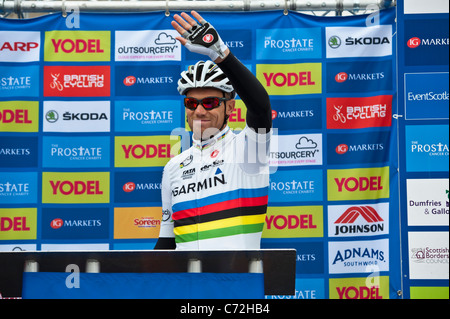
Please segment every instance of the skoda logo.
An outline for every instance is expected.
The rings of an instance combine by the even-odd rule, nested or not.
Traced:
[[[329,38],[328,43],[328,44],[331,48],[336,49],[340,47],[341,43],[341,39],[337,36],[333,36]]]
[[[47,112],[45,116],[46,120],[51,123],[55,123],[59,118],[59,116],[57,112],[53,110],[51,110]]]

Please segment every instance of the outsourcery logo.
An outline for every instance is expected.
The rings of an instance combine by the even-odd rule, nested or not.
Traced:
[[[344,237],[367,236],[371,236],[384,235],[389,233],[389,203],[377,203],[379,204],[361,205],[330,205],[328,208],[328,216],[329,220],[328,225],[328,231],[329,237]]]
[[[0,208],[0,240],[23,240],[36,239],[37,227],[37,208]]]
[[[323,206],[300,206],[298,207],[268,207],[265,225],[262,237],[265,238],[285,238],[308,237],[323,237]]]
[[[269,155],[269,164],[272,166],[281,166],[304,165],[322,165],[322,134],[306,134],[304,135],[277,135],[271,144]]]
[[[393,95],[383,95],[379,96],[359,98],[327,98],[327,129],[351,129],[373,127],[384,127],[391,126],[392,108]]]
[[[34,31],[27,32],[19,31],[0,31],[0,62],[32,62],[39,61],[40,57],[40,32]]]
[[[39,129],[39,102],[27,101],[9,101],[7,102],[0,102],[0,132],[37,132]]]
[[[116,167],[138,167],[159,166],[163,166],[180,150],[173,147],[179,143],[179,138],[174,139],[169,136],[124,136],[124,137],[115,137],[115,163]]]
[[[80,96],[91,97],[110,97],[110,66],[44,66],[44,96],[49,97],[57,96],[68,97],[76,97]]]
[[[318,94],[322,93],[322,63],[303,63],[301,64],[279,64],[269,65],[263,64],[257,65],[256,71],[258,79],[264,86],[270,95],[288,95],[311,94]]]
[[[115,61],[181,61],[181,46],[175,39],[178,35],[175,30],[149,30],[138,31],[116,31],[115,34],[116,39],[115,52]]]
[[[55,31],[49,31],[45,32],[44,56],[45,61],[110,61],[111,33],[110,31],[69,31],[57,30]]]
[[[85,173],[67,173],[45,172],[43,174],[42,198],[43,203],[109,203],[109,172]]]
[[[328,200],[359,200],[372,199],[389,198],[389,166],[385,167],[368,168],[354,169],[329,170],[327,179],[328,187]]]

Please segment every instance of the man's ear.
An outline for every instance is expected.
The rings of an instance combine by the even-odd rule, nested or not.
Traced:
[[[235,101],[236,103],[235,99],[233,99],[231,100],[226,102],[226,113],[229,117],[232,114],[235,108]]]

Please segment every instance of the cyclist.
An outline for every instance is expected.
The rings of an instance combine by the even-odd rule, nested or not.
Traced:
[[[256,78],[229,50],[211,24],[207,22],[196,12],[192,11],[193,18],[187,14],[175,15],[171,25],[182,35],[176,38],[191,52],[207,55],[212,61],[201,61],[182,72],[178,85],[179,94],[186,96],[184,100],[187,116],[187,121],[193,133],[193,146],[171,159],[164,168],[162,182],[162,204],[163,216],[159,238],[154,249],[203,250],[249,249],[259,249],[267,209],[269,176],[268,163],[269,142],[271,134],[272,116],[269,97],[266,91]],[[227,124],[228,119],[235,107],[236,92],[247,107],[247,126],[238,134],[233,133]]]

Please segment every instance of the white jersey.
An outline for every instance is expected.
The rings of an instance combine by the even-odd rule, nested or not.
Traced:
[[[269,149],[270,132],[266,134],[257,134],[247,127],[237,135],[227,127],[208,141],[202,142],[193,139],[193,146],[170,160],[164,168],[162,183],[162,199],[163,219],[161,224],[160,237],[175,238],[177,250],[213,250],[260,249],[261,236],[264,225],[268,201],[269,171],[267,156]]]

